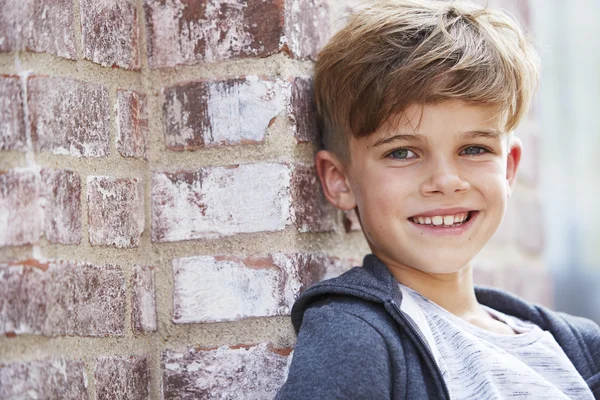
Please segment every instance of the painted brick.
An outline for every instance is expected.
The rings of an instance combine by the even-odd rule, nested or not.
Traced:
[[[106,156],[109,152],[109,122],[110,118],[109,103],[109,97],[107,89],[98,85],[68,78],[33,76],[28,78],[28,104],[32,138],[36,151],[49,151],[55,154],[93,157]]]
[[[292,79],[291,90],[291,98],[289,103],[288,112],[293,124],[293,134],[299,142],[308,142],[315,143],[317,139],[318,129],[316,104],[314,98],[313,83],[312,79],[296,77]]]
[[[517,229],[517,242],[520,248],[529,253],[539,254],[543,250],[544,244],[543,214],[542,213],[541,205],[538,200],[524,199],[516,199],[515,203],[519,225],[519,229]]]
[[[70,244],[80,244],[82,234],[81,223],[81,178],[77,173],[67,170],[53,170],[45,169],[41,171],[42,194],[45,214],[44,225],[44,234],[47,240],[53,243]]]
[[[0,9],[0,52],[8,52],[16,50],[25,50],[35,52],[54,54],[69,59],[76,59],[75,37],[73,30],[73,2],[69,0],[54,0],[50,1],[36,0],[4,0]]]
[[[0,246],[14,246],[37,243],[41,235],[44,223],[44,214],[40,199],[40,175],[38,171],[30,169],[14,169],[0,174],[0,228]]]
[[[69,360],[62,357],[58,357],[41,360],[4,364],[0,364],[0,399],[19,399],[88,400],[87,383],[84,363],[80,361]]]
[[[134,333],[140,333],[153,332],[157,330],[156,298],[155,297],[155,276],[153,267],[145,266],[135,265],[133,271],[131,282],[132,291],[131,306],[131,320]]]
[[[361,231],[361,227],[360,222],[355,210],[351,210],[349,211],[344,211],[343,214],[343,222],[346,232]]]
[[[322,0],[278,0],[272,1],[252,0],[241,2],[234,0],[219,1],[215,0],[144,0],[144,6],[147,23],[149,64],[151,68],[162,68],[185,64],[189,65],[231,59],[254,57],[264,57],[284,51],[293,57],[303,59],[314,59],[317,51],[325,42],[329,32],[328,9]]]
[[[236,166],[205,168],[196,171],[166,172],[157,172],[152,175],[152,241],[163,242],[220,237],[241,233],[261,232],[282,230],[291,222],[289,186],[291,173],[288,166],[279,164],[257,163]]]
[[[80,0],[83,54],[85,58],[103,66],[116,67],[127,69],[139,69],[140,65],[138,44],[139,40],[137,11],[133,0]]]
[[[305,286],[303,282],[310,256],[301,254],[274,254],[269,256],[241,258],[226,256],[202,256],[182,258],[173,260],[174,289],[173,298],[173,322],[178,323],[197,323],[231,321],[252,317],[262,317],[288,314],[301,289]]]
[[[128,400],[146,400],[150,398],[149,391],[150,377],[147,360],[146,356],[131,356],[127,357],[111,356],[99,358],[97,362],[94,375],[95,375],[96,397],[99,400],[111,400],[115,399]]]
[[[133,91],[118,90],[116,109],[117,115],[116,119],[117,123],[116,132],[116,147],[120,154],[125,157],[138,157],[147,159],[148,114],[146,99],[146,95]]]
[[[336,208],[328,202],[323,194],[321,184],[317,175],[315,167],[312,166],[297,164],[293,170],[291,191],[293,202],[295,220],[295,224],[300,232],[318,231],[316,232],[330,231],[334,230],[336,225]]]
[[[192,348],[184,353],[165,351],[162,356],[163,378],[163,393],[164,399],[236,399],[243,398],[249,400],[269,399],[274,397],[279,388],[283,385],[290,349],[272,349],[265,343],[250,347],[219,347],[218,349],[206,350]]]
[[[25,130],[23,100],[21,90],[21,82],[19,76],[14,76],[0,75],[0,110],[3,110],[0,114],[0,150],[16,150],[23,151],[27,150],[27,143]]]
[[[286,0],[286,7],[285,46],[284,51],[288,52],[292,57],[302,59],[315,59],[318,51],[326,42],[329,36],[329,10],[325,0]]]
[[[11,335],[16,334],[40,334],[45,336],[74,335],[94,337],[112,335],[122,335],[124,331],[125,301],[125,290],[123,273],[120,267],[112,265],[98,266],[67,261],[52,261],[44,263],[33,260],[0,265],[0,293],[4,293],[0,300],[0,333]]]
[[[89,241],[93,246],[110,246],[120,248],[128,248],[137,247],[145,225],[144,210],[144,193],[143,180],[136,178],[123,178],[88,176],[87,187],[88,215]]]
[[[355,266],[359,266],[363,263],[359,260],[347,259],[322,255],[311,255],[309,261],[307,276],[304,279],[305,284],[302,290],[314,283],[333,278],[338,276],[349,270]]]
[[[284,27],[283,0],[268,1],[252,0],[241,2],[234,0],[217,1],[213,0],[173,0],[169,1],[153,0],[145,0],[144,5],[147,23],[149,64],[151,68],[169,67],[181,64],[194,64],[234,58],[255,57],[264,57],[278,52]]]
[[[206,147],[235,144],[260,143],[264,141],[265,133],[273,118],[283,110],[289,88],[284,82],[265,79],[254,76],[243,77],[221,80],[193,82],[171,87],[165,89],[165,102],[163,107],[165,126],[165,140],[167,148],[171,150],[188,150]]]

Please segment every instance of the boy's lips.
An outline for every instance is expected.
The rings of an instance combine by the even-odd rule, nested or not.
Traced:
[[[456,236],[461,235],[467,231],[472,226],[479,215],[479,211],[473,210],[468,211],[461,211],[469,214],[465,221],[457,225],[450,226],[429,224],[420,224],[412,220],[412,217],[408,219],[409,223],[416,228],[429,234],[440,236]],[[434,216],[452,215],[453,214],[435,214]],[[419,217],[425,215],[420,213]]]

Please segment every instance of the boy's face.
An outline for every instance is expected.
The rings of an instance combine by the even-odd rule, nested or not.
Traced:
[[[519,140],[502,132],[501,121],[492,110],[455,100],[451,100],[435,105],[411,106],[399,118],[397,126],[387,124],[367,138],[350,140],[351,162],[343,166],[331,152],[322,151],[317,154],[316,165],[328,199],[339,208],[347,210],[357,207],[365,236],[373,253],[389,266],[400,264],[429,273],[448,273],[455,272],[466,266],[491,238],[501,223],[520,159],[521,147]]]

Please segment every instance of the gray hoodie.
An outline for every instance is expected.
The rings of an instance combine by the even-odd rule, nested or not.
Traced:
[[[356,267],[336,278],[320,282],[307,289],[294,304],[291,319],[298,336],[287,380],[275,399],[449,399],[447,387],[422,334],[410,317],[401,311],[402,294],[394,277],[380,260],[373,255],[366,255],[362,267]],[[496,289],[476,287],[475,292],[479,302],[503,313],[529,321],[550,332],[589,386],[596,399],[600,399],[600,328],[593,321],[553,311],[538,305],[532,305],[519,298]]]

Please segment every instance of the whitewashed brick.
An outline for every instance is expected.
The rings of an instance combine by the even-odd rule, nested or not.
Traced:
[[[291,199],[289,188],[291,172],[288,166],[279,164],[259,163],[227,167],[204,168],[193,172],[189,171],[171,173],[165,172],[154,173],[152,184],[152,239],[156,242],[163,242],[227,236],[239,233],[245,233],[283,230],[291,221],[290,203]]]
[[[186,150],[223,145],[254,143],[263,142],[267,128],[274,117],[284,109],[290,86],[288,82],[264,79],[257,76],[247,76],[245,77],[221,80],[193,82],[175,86],[165,89],[164,119],[165,123],[165,139],[167,147],[172,150]]]
[[[48,151],[56,154],[83,157],[101,157],[109,154],[110,146],[109,124],[110,120],[109,93],[105,87],[96,84],[63,77],[29,76],[28,81],[28,106],[32,140],[36,151]]]
[[[297,296],[304,286],[304,272],[308,265],[309,256],[300,254],[285,255],[275,254],[271,256],[241,258],[221,256],[198,256],[173,260],[174,288],[173,321],[177,323],[196,323],[229,321],[252,317],[260,317],[289,314],[290,309]]]
[[[29,260],[10,264],[0,264],[0,333],[13,335],[28,334],[41,334],[46,336],[73,335],[101,337],[109,335],[122,335],[124,331],[125,307],[125,284],[122,269],[114,265],[95,265],[65,261],[40,262],[36,260]]]
[[[37,243],[41,235],[44,223],[44,213],[40,199],[40,184],[41,178],[38,170],[30,169],[14,169],[4,173],[0,173],[0,246],[14,246]]]
[[[62,357],[58,357],[41,360],[4,364],[0,364],[0,399],[23,399],[88,400],[85,364],[81,361],[69,360]]]
[[[154,268],[146,266],[135,265],[131,281],[131,285],[133,290],[131,302],[131,318],[133,331],[136,333],[153,332],[157,330],[157,321],[155,291],[155,279]]]
[[[220,347],[216,349],[206,350],[192,348],[184,353],[180,353],[168,350],[162,354],[163,382],[163,399],[236,399],[255,400],[272,399],[283,384],[291,349],[274,349],[263,343],[255,346]]]
[[[145,226],[144,205],[144,193],[143,180],[136,178],[123,178],[87,176],[88,222],[89,238],[91,245],[110,246],[121,248],[138,247],[140,238]]]

